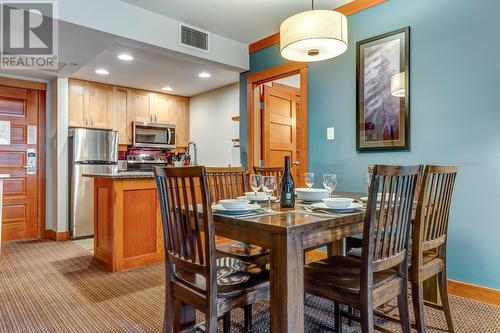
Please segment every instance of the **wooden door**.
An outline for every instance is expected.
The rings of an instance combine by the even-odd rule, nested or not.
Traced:
[[[89,87],[90,91],[90,101],[89,108],[90,122],[90,126],[94,128],[109,129],[113,129],[113,87],[109,85],[91,82]]]
[[[152,93],[145,91],[136,90],[132,90],[132,100],[131,109],[132,121],[153,122],[152,116],[153,112],[153,103],[154,93]]]
[[[113,90],[113,129],[119,132],[119,144],[124,145],[128,145],[132,143],[132,139],[131,134],[132,131],[130,118],[131,100],[131,89],[119,87],[114,87]]]
[[[177,108],[175,98],[176,97],[164,94],[155,94],[154,104],[154,108],[155,122],[165,124],[169,124],[176,125],[177,121]]]
[[[69,126],[76,127],[90,127],[89,105],[90,101],[89,86],[89,82],[85,81],[77,80],[73,79],[69,79],[69,93],[68,120]]]
[[[176,145],[179,147],[187,147],[190,139],[189,132],[189,98],[185,97],[177,96],[177,113],[176,136]]]
[[[293,92],[277,87],[264,85],[262,120],[262,154],[265,166],[284,166],[284,156],[290,156],[292,164],[301,163],[298,159],[297,126],[297,96]],[[301,181],[296,177],[300,174],[295,167],[292,167],[292,175],[298,185]]]
[[[38,117],[40,98],[40,92],[35,90],[15,88],[0,86],[0,121],[10,121],[10,145],[0,145],[0,173],[9,174],[10,178],[4,180],[2,236],[2,241],[34,238],[38,237],[38,179],[40,167],[38,152],[36,166],[34,174],[27,174],[27,149],[38,147],[33,143],[38,142],[37,134],[38,130]],[[28,125],[33,125],[37,130],[31,134],[36,138],[28,145]]]

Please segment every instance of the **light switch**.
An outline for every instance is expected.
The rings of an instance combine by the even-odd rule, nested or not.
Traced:
[[[327,140],[334,140],[334,127],[330,127],[328,128],[327,129]]]

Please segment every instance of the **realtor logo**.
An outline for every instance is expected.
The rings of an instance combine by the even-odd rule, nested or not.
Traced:
[[[5,69],[27,69],[31,68],[46,69],[58,69],[57,54],[58,37],[57,30],[57,2],[49,1],[10,1],[0,1],[1,12],[0,55],[0,68]]]

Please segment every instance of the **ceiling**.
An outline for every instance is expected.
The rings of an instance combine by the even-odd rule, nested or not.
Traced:
[[[283,20],[292,15],[311,8],[311,0],[181,0],[121,0],[128,3],[208,31],[244,43],[249,44],[279,31],[279,25]],[[315,0],[315,9],[333,9],[353,0]]]
[[[189,57],[170,54],[165,54],[165,51],[142,45],[138,47],[129,43],[115,42],[107,48],[74,74],[73,77],[106,83],[161,92],[163,86],[169,86],[174,90],[168,93],[185,96],[191,96],[223,86],[239,81],[239,72],[230,71],[217,64]],[[117,59],[117,55],[125,53],[134,57],[133,61],[124,61]],[[111,74],[104,76],[98,75],[94,71],[99,68],[105,68]],[[207,72],[211,74],[210,78],[198,78],[200,72]]]

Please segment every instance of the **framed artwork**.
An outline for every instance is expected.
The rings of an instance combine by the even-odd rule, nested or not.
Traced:
[[[404,28],[357,42],[357,67],[356,71],[357,80],[356,151],[387,150],[403,150],[409,148],[409,69],[409,40],[410,28]]]

